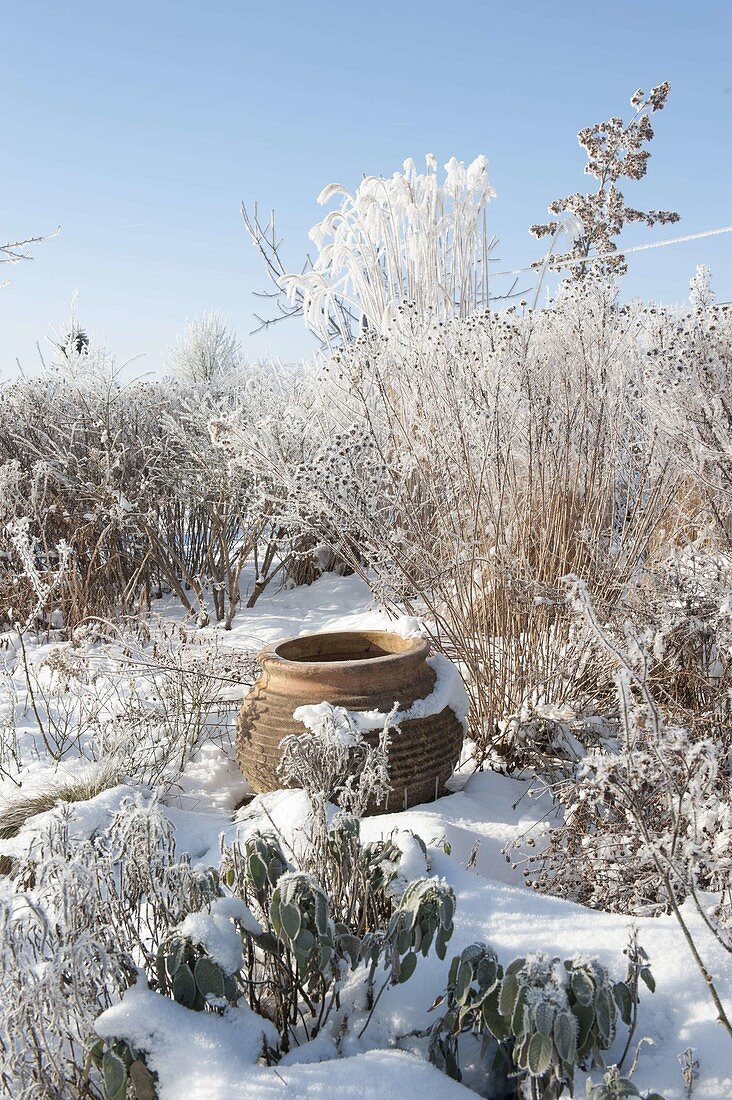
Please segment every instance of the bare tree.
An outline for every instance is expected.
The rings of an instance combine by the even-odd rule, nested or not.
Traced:
[[[172,349],[169,358],[169,364],[174,375],[186,382],[193,383],[227,382],[233,379],[241,363],[240,345],[234,332],[223,315],[217,311],[209,311],[187,323],[185,330]]]

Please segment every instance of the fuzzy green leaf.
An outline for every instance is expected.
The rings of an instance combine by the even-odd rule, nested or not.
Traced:
[[[519,993],[514,1009],[512,1017],[511,1026],[514,1033],[519,1038],[523,1037],[526,1031],[525,1013],[525,1009],[528,1002],[528,992],[526,988],[522,988]]]
[[[540,1033],[535,1033],[530,1040],[528,1048],[527,1061],[529,1072],[534,1076],[541,1076],[546,1072],[551,1064],[553,1049],[552,1041],[548,1036]]]
[[[299,911],[294,903],[281,905],[279,915],[282,928],[292,943],[297,939],[301,929],[301,916]]]
[[[302,928],[299,932],[295,941],[296,950],[300,953],[306,954],[311,951],[315,944],[315,938],[311,932],[306,928]]]
[[[510,966],[506,971],[500,990],[499,1009],[502,1015],[508,1018],[512,1017],[519,991],[519,985],[514,973],[510,972]]]
[[[280,858],[275,855],[269,862],[267,866],[267,878],[271,886],[275,886],[278,880],[285,871],[285,866]]]
[[[600,1045],[606,1048],[610,1045],[615,1033],[614,1004],[612,1004],[608,995],[604,989],[599,991],[595,1007],[595,1012],[599,1034],[601,1041]]]
[[[328,910],[327,899],[323,893],[317,892],[315,895],[315,922],[317,930],[320,935],[325,935],[328,923]]]
[[[592,983],[586,975],[580,971],[575,971],[571,976],[570,985],[578,1003],[584,1006],[589,1006],[593,1003],[595,991]]]
[[[198,959],[195,966],[194,973],[195,982],[201,994],[206,999],[209,995],[221,998],[224,994],[225,979],[221,968],[211,959],[205,956]]]
[[[499,1002],[500,990],[497,985],[485,999],[481,1007],[483,1022],[497,1041],[502,1042],[510,1036],[510,1028],[507,1019],[499,1012]]]
[[[630,1026],[632,1019],[633,1002],[631,993],[629,988],[625,982],[616,982],[613,988],[614,999],[619,1010],[624,1024]]]
[[[573,1018],[565,1012],[559,1012],[556,1017],[553,1028],[554,1041],[561,1060],[568,1065],[574,1065],[577,1053],[576,1046],[576,1025]]]
[[[265,886],[267,879],[267,869],[265,864],[257,853],[252,852],[248,859],[247,868],[251,880],[254,886],[257,890],[261,890]]]
[[[106,1100],[125,1100],[126,1094],[127,1071],[124,1061],[110,1049],[103,1054],[102,1069]]]
[[[461,961],[460,956],[454,956],[451,962],[448,975],[448,986],[454,988],[456,982],[458,970]]]
[[[472,967],[468,961],[462,961],[459,967],[457,975],[455,993],[456,1000],[462,1005],[466,1004],[469,995],[471,982],[473,974]]]
[[[476,978],[480,989],[483,993],[493,988],[498,978],[498,965],[495,956],[491,955],[485,955],[478,964],[476,971]]]
[[[193,973],[187,964],[183,964],[177,970],[173,978],[172,987],[173,997],[176,1002],[188,1007],[193,1007],[196,999],[197,988]]]
[[[538,1004],[535,1011],[535,1021],[538,1031],[544,1035],[551,1036],[553,1027],[556,1010],[554,1006],[544,1000]]]
[[[577,1052],[580,1057],[584,1055],[588,1050],[592,1028],[595,1018],[594,1010],[590,1007],[577,1003],[572,1007],[572,1011],[577,1021],[578,1026],[577,1041]]]
[[[408,952],[400,962],[399,969],[399,982],[404,983],[410,978],[416,969],[417,961],[417,955],[413,952]]]
[[[406,929],[402,929],[396,937],[396,948],[399,955],[405,954],[409,949],[411,945],[411,930]]]
[[[640,971],[640,978],[643,980],[650,992],[655,992],[656,986],[655,980],[649,968],[644,966]]]

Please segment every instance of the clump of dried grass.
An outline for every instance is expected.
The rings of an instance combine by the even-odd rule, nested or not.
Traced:
[[[13,838],[31,818],[51,810],[61,803],[76,803],[90,800],[119,782],[119,775],[106,763],[97,768],[87,769],[83,775],[77,778],[55,783],[28,795],[11,799],[0,809],[0,839],[4,840]]]
[[[585,279],[544,310],[479,315],[439,325],[403,312],[386,335],[370,333],[337,354],[322,388],[331,413],[327,433],[313,435],[308,453],[296,468],[263,442],[261,465],[279,484],[284,524],[310,531],[365,578],[385,604],[406,606],[429,621],[435,644],[461,663],[470,697],[472,732],[483,760],[496,749],[512,756],[501,732],[507,718],[552,704],[593,711],[612,694],[612,672],[601,663],[590,668],[586,633],[567,611],[562,578],[573,573],[587,581],[598,607],[622,607],[659,551],[659,529],[664,528],[663,546],[685,542],[716,521],[697,479],[690,479],[662,431],[663,407],[650,416],[647,350],[661,346],[677,320],[650,308],[620,306],[610,284]]]

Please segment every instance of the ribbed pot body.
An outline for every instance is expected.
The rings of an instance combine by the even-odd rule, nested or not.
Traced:
[[[305,734],[307,728],[292,716],[297,707],[325,702],[354,711],[378,711],[387,715],[397,702],[401,713],[432,692],[437,677],[426,661],[430,650],[427,642],[381,631],[354,631],[303,636],[267,648],[258,656],[263,670],[241,708],[237,728],[237,757],[243,773],[258,794],[283,786],[276,771],[281,757],[280,744],[285,736]],[[463,740],[463,725],[449,706],[439,713],[401,722],[392,730],[389,760],[389,777],[392,788],[386,809],[392,811],[432,800],[440,794],[459,757]],[[379,730],[366,730],[362,736],[374,746],[378,741]],[[384,806],[372,808],[374,812],[384,812]]]

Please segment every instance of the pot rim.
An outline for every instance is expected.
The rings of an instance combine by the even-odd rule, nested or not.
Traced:
[[[349,669],[358,669],[382,668],[392,665],[396,662],[420,662],[429,656],[430,649],[429,642],[422,637],[406,638],[393,631],[373,629],[314,632],[287,638],[271,643],[260,652],[259,659],[261,666],[280,668],[293,673],[298,670],[302,673],[313,671],[337,671]],[[386,653],[381,656],[341,660],[293,659],[283,655],[278,651],[284,646],[314,638],[334,640],[357,636],[378,644],[379,639],[398,639],[402,648],[396,652]]]

